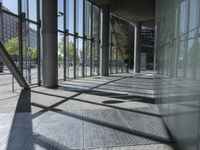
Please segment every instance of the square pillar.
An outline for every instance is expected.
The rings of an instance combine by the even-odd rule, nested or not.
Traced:
[[[110,6],[108,5],[103,5],[102,8],[102,21],[101,40],[102,38],[101,43],[100,60],[100,75],[103,76],[108,76],[109,74],[109,44],[110,28]]]
[[[135,25],[135,34],[134,38],[135,36],[134,41],[134,73],[140,73],[140,59],[141,43],[141,22],[137,22]]]
[[[57,0],[50,0],[52,1],[46,0],[42,0],[41,3],[41,40],[42,60],[42,72],[43,86],[49,88],[54,88],[58,86],[58,74],[57,55]]]

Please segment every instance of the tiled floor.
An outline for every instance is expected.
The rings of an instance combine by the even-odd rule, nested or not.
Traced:
[[[151,74],[141,75],[133,78],[132,74],[119,74],[108,77],[97,77],[81,79],[71,81],[61,82],[58,89],[48,89],[41,87],[36,87],[29,91],[21,91],[14,96],[6,99],[1,100],[0,95],[0,150],[33,150],[52,149],[57,150],[72,149],[76,149],[125,150],[173,150],[172,146],[173,142],[164,124],[161,119],[154,100],[155,94],[154,86],[156,82]]]

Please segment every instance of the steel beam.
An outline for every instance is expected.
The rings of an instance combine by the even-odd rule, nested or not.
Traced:
[[[22,74],[18,69],[14,62],[6,50],[3,44],[2,43],[1,41],[0,43],[0,56],[4,62],[7,66],[10,71],[13,75],[19,84],[19,85],[25,89],[30,89],[29,85],[28,84],[24,78]]]

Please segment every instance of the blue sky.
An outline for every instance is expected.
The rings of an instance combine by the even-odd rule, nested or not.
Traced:
[[[18,14],[18,0],[2,0],[3,4],[3,6],[4,6],[12,12],[16,14]],[[36,21],[37,17],[36,10],[36,0],[29,0],[29,18],[32,20]],[[26,5],[26,1],[28,0],[22,0],[23,6],[22,4],[22,9],[25,10],[27,10]]]
[[[73,1],[75,0],[70,0],[68,1],[67,2],[67,12],[69,12],[67,16],[66,15],[68,21],[67,22],[67,27],[68,27],[70,32],[73,32],[74,30],[73,22],[74,20],[73,14],[74,16],[74,12]],[[18,0],[2,0],[4,6],[12,12],[16,14],[18,14]],[[29,4],[29,17],[30,19],[35,21],[37,20],[36,5],[36,0],[28,0]],[[77,3],[77,8],[78,6],[77,13],[81,16],[82,16],[82,12],[81,10],[83,6],[83,0],[79,0],[79,3]],[[58,17],[58,28],[63,30],[63,16],[59,16],[61,17]],[[58,12],[64,12],[63,7],[63,0],[58,0]],[[27,0],[22,0],[22,10],[27,12]],[[80,16],[78,20],[77,18],[77,21],[82,22],[83,18],[81,17]],[[82,29],[78,27],[77,27],[80,33],[82,33]]]
[[[74,0],[70,0],[66,1],[66,7],[67,13],[66,18],[67,22],[66,23],[70,33],[73,33],[74,31],[74,23],[73,25],[74,19]],[[82,37],[83,31],[82,27],[83,19],[83,0],[77,0],[77,20],[77,27],[76,25],[77,30]],[[18,14],[18,0],[0,0],[1,1],[3,2],[3,6],[5,7],[15,14]],[[36,0],[28,0],[29,6],[29,18],[32,20],[37,21],[37,17]],[[63,30],[63,20],[64,22],[63,16],[59,16],[61,17],[58,17],[58,29]],[[63,6],[64,8],[63,0],[58,0],[58,12],[62,12],[63,13],[64,11]],[[22,0],[22,11],[28,12],[27,11],[27,0]],[[58,40],[60,41],[63,36],[63,35],[58,34]],[[30,27],[36,30],[36,26],[34,24],[34,26],[30,24]]]

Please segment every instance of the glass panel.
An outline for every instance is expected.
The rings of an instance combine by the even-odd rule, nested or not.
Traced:
[[[118,55],[117,64],[117,70],[118,72],[122,73],[125,71],[124,68],[125,70],[124,66],[125,68],[124,64],[124,60],[123,59],[119,48],[117,48]]]
[[[197,53],[198,49],[197,48],[197,42],[196,35],[198,34],[198,30],[194,30],[194,31],[189,33],[188,45],[187,58],[187,78],[191,79],[195,79],[196,77],[196,73]]]
[[[58,79],[63,79],[64,73],[64,67],[63,63],[64,53],[64,37],[63,33],[58,32]]]
[[[37,0],[29,0],[29,19],[32,20],[37,21]],[[38,9],[39,9],[39,8],[38,7]]]
[[[64,31],[64,0],[58,0],[58,5],[57,14],[58,28],[59,30]]]
[[[98,75],[99,73],[99,63],[100,65],[99,60],[100,60],[99,55],[99,43],[95,41],[94,45],[93,54],[93,61],[94,59],[93,64],[93,73],[94,75]]]
[[[18,23],[18,18],[15,17],[4,13],[1,14],[0,19],[1,31],[0,33],[1,41],[4,45],[7,51],[10,55],[13,60],[16,64],[18,67],[19,57],[19,43],[18,30],[16,27],[17,21]],[[20,88],[18,84],[13,77],[8,68],[4,63],[2,59],[0,57],[0,95],[1,95],[0,99],[3,99],[12,96],[11,91],[12,93],[12,90],[18,89]],[[14,93],[13,95],[15,95]]]
[[[179,33],[182,34],[186,32],[187,28],[187,20],[188,16],[187,18],[188,10],[188,1],[185,1],[181,2],[180,6],[180,10],[179,15],[180,13],[179,29]]]
[[[22,12],[25,13],[26,13],[26,18],[31,19],[29,20],[37,21],[37,0],[22,0]]]
[[[91,52],[90,54],[91,50],[91,41],[87,40],[85,43],[85,76],[90,76],[90,69],[91,67],[90,58],[91,60],[90,56]]]
[[[200,37],[197,37],[197,54],[196,67],[196,77],[199,81],[200,79],[200,62],[199,64],[200,60]],[[200,29],[198,29],[198,33],[200,33]]]
[[[199,0],[190,0],[190,7],[189,22],[189,30],[190,30],[198,26],[199,18],[199,7],[198,9],[199,4]]]
[[[34,84],[38,83],[38,73],[37,75],[38,69],[37,71],[38,63],[38,57],[37,40],[37,26],[29,22],[24,22],[23,25],[23,70],[25,71],[23,71],[25,79],[27,80],[29,84]]]
[[[114,48],[115,46],[113,44],[111,51],[111,73],[115,73],[114,65],[115,63],[115,54],[112,52],[114,52]]]
[[[85,1],[86,5],[84,6],[86,7],[85,10],[85,35],[88,37],[86,38],[91,38],[91,3],[87,1]]]
[[[15,14],[18,14],[18,0],[2,0],[3,8],[5,10],[9,12],[11,12]]]
[[[77,42],[76,47],[77,45],[76,50],[76,76],[78,77],[82,77],[82,70],[83,56],[82,58],[83,54],[83,40],[79,38],[78,40],[77,38]]]
[[[74,0],[66,0],[66,12],[67,10],[66,14],[67,28],[69,31],[69,33],[74,33]]]
[[[2,13],[3,15],[2,14],[0,18],[1,22],[1,40],[3,43],[7,43],[10,40],[14,38],[18,37],[18,18],[15,17],[5,13]]]
[[[69,36],[68,38],[67,47],[67,61],[68,65],[67,63],[68,69],[67,67],[68,71],[68,78],[74,78],[74,37],[73,36]]]
[[[76,0],[76,32],[78,32],[79,36],[83,36],[83,0]]]
[[[184,71],[183,73],[184,67],[183,69],[184,65],[184,55],[186,50],[185,45],[185,36],[183,36],[183,38],[182,36],[180,40],[179,38],[179,50],[177,58],[178,58],[178,63],[177,61],[178,65],[178,70],[177,71],[178,77],[183,77],[183,75]]]
[[[92,48],[93,52],[92,54],[93,54],[92,58],[93,63],[92,67],[93,65],[93,75],[98,75],[99,73],[99,24],[100,18],[99,9],[95,6],[93,4],[93,29],[92,27],[93,32],[91,33],[93,33],[92,37],[94,38],[93,49]]]

